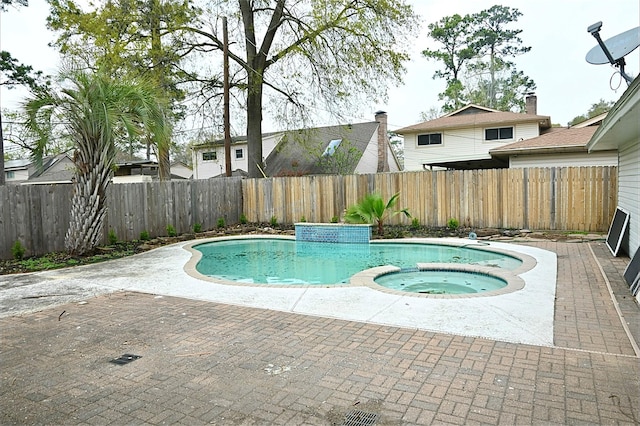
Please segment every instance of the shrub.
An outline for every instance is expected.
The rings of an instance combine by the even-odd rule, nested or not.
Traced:
[[[224,228],[225,226],[225,219],[223,218],[219,218],[217,221],[217,227],[220,228]]]
[[[459,221],[455,218],[450,218],[447,223],[447,227],[452,230],[456,230],[459,226]]]
[[[304,215],[300,218],[299,222],[307,222],[307,220],[305,216]]]
[[[418,218],[414,217],[411,222],[411,229],[416,230],[420,227],[420,223]]]
[[[140,233],[140,240],[145,241],[146,241],[150,240],[150,236],[148,231],[144,230]]]
[[[331,223],[338,223],[339,221],[339,217],[337,216],[333,216],[331,219]]]
[[[170,237],[175,237],[177,234],[175,229],[173,225],[169,224],[166,226],[167,234]]]
[[[240,219],[239,219],[241,224],[247,224],[247,219],[245,214],[244,213],[240,215]]]
[[[380,194],[374,193],[366,195],[364,199],[357,204],[353,205],[347,209],[344,219],[348,223],[362,223],[377,224],[377,235],[383,235],[383,223],[389,215],[395,215],[401,213],[410,218],[411,216],[407,209],[392,211],[398,201],[399,193],[394,194],[386,203],[382,198]]]
[[[26,251],[25,247],[21,244],[19,240],[16,240],[11,249],[11,252],[15,260],[22,260]]]
[[[202,225],[199,223],[195,223],[193,226],[193,232],[196,233],[200,233],[202,230]]]
[[[278,222],[278,221],[276,216],[272,216],[270,220],[270,223],[272,227],[273,227],[277,226]]]
[[[114,229],[112,228],[111,228],[108,233],[108,240],[110,245],[115,245],[118,241],[118,239]]]

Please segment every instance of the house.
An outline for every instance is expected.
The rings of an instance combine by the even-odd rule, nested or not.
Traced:
[[[159,166],[155,160],[128,160],[126,161],[120,161],[116,163],[116,168],[113,179],[113,183],[130,183],[149,182],[158,180]],[[171,180],[179,180],[190,179],[191,175],[191,171],[185,164],[180,162],[170,164]]]
[[[640,77],[636,77],[612,108],[600,126],[593,135],[587,145],[588,152],[595,154],[603,151],[617,150],[618,156],[618,206],[629,213],[629,228],[628,235],[622,241],[622,249],[632,257],[636,254],[640,245],[640,109]]]
[[[293,130],[267,134],[263,135],[264,174],[271,177],[328,174],[375,173],[379,171],[400,171],[398,161],[391,148],[387,133],[387,114],[380,110],[375,117],[375,121],[369,122]],[[222,141],[216,141],[193,146],[194,166],[194,178],[199,179],[225,175],[224,146]],[[246,137],[232,138],[232,168],[235,174],[246,173],[247,167],[246,152],[247,146]]]
[[[5,179],[7,184],[63,184],[72,183],[75,171],[75,166],[72,160],[66,153],[44,158],[39,168],[32,159],[5,160]],[[157,162],[150,160],[130,160],[116,163],[117,167],[113,179],[113,183],[150,182],[157,179]],[[189,179],[179,174],[180,166],[175,174],[172,168],[172,179]]]
[[[65,183],[71,183],[74,172],[74,165],[71,159],[68,155],[64,153],[44,158],[40,167],[31,159],[25,159],[9,160],[5,161],[5,180],[6,184],[42,184]]]
[[[508,160],[498,157],[492,157],[491,150],[522,140],[527,140],[539,136],[551,127],[550,116],[537,115],[537,98],[531,94],[527,99],[527,114],[506,112],[471,104],[439,118],[399,129],[394,132],[404,136],[404,170],[412,171],[437,168],[464,169],[502,168],[508,167]]]
[[[224,176],[226,169],[224,140],[214,140],[192,146],[193,179],[206,179],[219,176]],[[231,166],[234,176],[241,175],[246,176],[248,168],[247,141],[246,136],[240,136],[231,138]],[[282,136],[282,132],[271,133],[263,134],[262,140],[263,146],[263,156],[267,156],[275,147]]]
[[[617,152],[613,150],[605,150],[594,153],[588,153],[587,144],[590,140],[607,114],[605,113],[568,128],[562,127],[553,127],[547,130],[540,136],[491,149],[489,153],[492,157],[508,163],[508,168],[541,167],[590,166],[617,166]]]

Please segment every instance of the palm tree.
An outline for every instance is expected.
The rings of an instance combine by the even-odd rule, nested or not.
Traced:
[[[385,203],[381,195],[374,193],[366,195],[364,199],[359,203],[348,208],[345,214],[345,221],[351,223],[362,223],[377,224],[377,235],[383,235],[383,224],[389,214],[393,215],[401,213],[410,218],[411,216],[407,209],[404,209],[392,212],[391,209],[397,204],[399,193],[394,195]]]
[[[34,157],[41,157],[51,137],[50,127],[53,120],[63,122],[66,132],[73,142],[75,148],[73,158],[75,166],[75,175],[69,228],[65,237],[65,246],[70,254],[84,254],[92,251],[102,240],[106,210],[106,192],[111,180],[115,166],[116,142],[143,134],[151,135],[158,146],[165,147],[169,140],[169,128],[165,119],[165,110],[154,88],[145,82],[138,80],[115,80],[99,73],[74,70],[61,76],[67,83],[58,94],[49,91],[35,92],[24,106],[27,117],[27,126],[35,135]]]

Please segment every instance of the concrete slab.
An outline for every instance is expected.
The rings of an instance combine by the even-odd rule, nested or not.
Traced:
[[[408,294],[391,294],[360,286],[344,285],[329,288],[238,284],[199,275],[195,271],[191,252],[187,250],[195,241],[171,245],[130,257],[99,264],[38,273],[0,276],[0,295],[0,317],[16,314],[21,310],[32,311],[48,306],[87,299],[96,295],[124,290],[178,297],[341,319],[494,339],[508,342],[541,345],[553,345],[553,315],[557,266],[555,253],[538,248],[491,241],[491,248],[532,257],[536,261],[531,269],[518,275],[526,282],[523,289],[512,293],[483,297],[448,299],[438,299]],[[486,244],[451,238],[447,239],[411,239],[412,242],[459,244]],[[23,301],[47,293],[38,304],[27,307]]]

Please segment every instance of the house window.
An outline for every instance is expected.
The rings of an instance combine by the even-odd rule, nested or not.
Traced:
[[[242,159],[243,157],[243,149],[236,149],[235,152],[235,158],[238,159]]]
[[[485,129],[485,140],[496,140],[513,139],[513,127],[504,127],[500,128]]]
[[[418,146],[434,145],[438,145],[442,144],[442,134],[440,133],[431,133],[433,134],[428,134],[418,135]]]
[[[205,161],[212,161],[217,160],[217,154],[214,150],[214,152],[203,152],[202,156],[202,160]]]
[[[6,174],[6,179],[15,179],[15,172],[13,171],[7,171]]]
[[[322,155],[324,157],[328,156],[332,156],[335,152],[336,150],[339,146],[342,141],[342,139],[337,139],[329,141],[329,144],[324,151]]]

